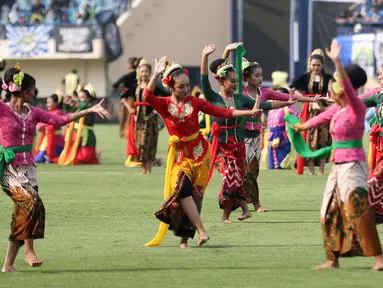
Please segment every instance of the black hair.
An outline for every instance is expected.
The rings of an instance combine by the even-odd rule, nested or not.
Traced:
[[[199,98],[201,94],[201,92],[196,92],[195,95],[195,97]]]
[[[72,69],[72,71],[71,72],[75,74],[77,74],[77,70],[76,69]]]
[[[21,84],[22,91],[29,90],[32,86],[36,84],[36,81],[34,77],[29,74],[25,73],[24,72],[24,77],[22,81],[22,86]],[[9,83],[12,82],[13,82],[13,76],[19,73],[20,71],[17,69],[13,67],[8,69],[7,70],[4,75],[4,81],[9,87]],[[12,92],[13,95],[19,96],[21,95],[21,91],[16,91],[18,92]]]
[[[52,99],[54,103],[57,103],[59,109],[63,108],[62,107],[62,101],[60,101],[59,96],[57,94],[53,94],[48,97],[48,98]]]
[[[77,90],[74,90],[72,94],[73,95],[67,95],[69,96],[73,96],[78,97],[78,93]]]
[[[254,62],[249,64],[249,68],[248,66],[247,68],[243,70],[243,76],[246,82],[255,72],[257,68],[262,69],[262,66],[260,64],[256,63],[255,64]]]
[[[138,57],[140,58],[136,58],[132,66],[134,69],[137,69],[140,62],[143,58],[144,57]]]
[[[0,71],[3,71],[4,70],[6,65],[6,61],[5,60],[1,60],[3,61],[0,61]]]
[[[218,58],[211,63],[209,68],[212,73],[217,74],[218,69],[225,61],[224,59],[220,58]],[[235,69],[231,67],[224,70],[227,72],[235,72]],[[228,75],[228,73],[226,73],[225,80]]]
[[[6,93],[2,98],[3,102],[5,103],[10,101],[12,97],[12,95],[8,90]]]
[[[88,90],[84,89],[82,89],[79,91],[85,93],[88,99],[92,99],[93,98]]]
[[[137,61],[137,57],[132,57],[128,58],[128,64],[131,66],[135,68],[135,62]]]
[[[358,89],[366,84],[367,80],[367,75],[364,69],[360,67],[361,66],[354,64],[352,64],[345,67],[345,71],[349,78],[352,85],[354,89]]]
[[[283,87],[280,87],[277,89],[276,90],[283,93],[288,94],[290,93],[289,90]]]
[[[174,88],[175,81],[173,80],[177,77],[183,74],[186,74],[185,70],[183,68],[179,68],[174,70],[168,75],[172,77],[172,78],[169,84],[169,88]]]

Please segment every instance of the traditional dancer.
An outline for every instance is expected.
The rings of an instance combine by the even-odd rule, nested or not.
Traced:
[[[146,59],[141,59],[137,68],[137,85],[133,94],[128,91],[122,95],[128,99],[124,102],[131,116],[130,123],[130,130],[128,134],[129,140],[127,141],[134,141],[134,148],[129,152],[129,155],[137,157],[138,161],[142,163],[143,170],[142,174],[144,175],[151,174],[153,164],[155,160],[157,149],[159,129],[158,119],[158,115],[154,109],[143,99],[143,92],[150,80],[151,66]],[[167,96],[168,92],[157,86],[154,92],[156,96],[160,95]],[[132,101],[128,101],[129,97]]]
[[[62,125],[94,112],[103,117],[111,118],[109,114],[101,105],[103,101],[91,108],[68,116],[56,115],[28,105],[33,101],[35,94],[35,79],[30,75],[21,71],[18,65],[14,68],[8,69],[5,74],[2,86],[3,90],[9,91],[12,95],[11,101],[5,104],[0,102],[0,127],[2,138],[0,170],[0,183],[4,192],[11,198],[14,204],[8,248],[2,272],[15,272],[14,263],[20,247],[25,243],[25,259],[30,266],[37,267],[43,263],[35,254],[33,243],[35,239],[44,238],[45,214],[45,209],[38,192],[38,184],[32,149],[32,143],[37,123],[44,123],[50,125]]]
[[[216,167],[223,177],[222,187],[219,196],[219,207],[224,210],[222,216],[222,221],[226,223],[231,223],[229,217],[232,211],[241,206],[243,213],[238,218],[239,222],[252,216],[247,206],[243,184],[245,172],[246,160],[246,153],[244,141],[245,135],[240,118],[229,119],[215,118],[213,121],[212,133],[214,138],[212,148],[213,153],[212,168],[216,165]],[[215,51],[215,44],[205,47],[202,57],[201,70],[201,77],[202,89],[207,100],[214,105],[231,109],[250,109],[254,104],[255,100],[249,97],[236,93],[238,81],[238,77],[234,68],[227,60],[220,58],[212,62],[209,69],[214,73],[221,86],[220,93],[215,93],[211,88],[208,76],[208,56]],[[287,95],[289,101],[269,103],[261,102],[260,109],[275,109],[285,107],[296,102],[290,99],[289,95]]]
[[[57,163],[58,158],[63,150],[65,144],[64,137],[61,130],[61,125],[49,125],[39,123],[36,129],[40,131],[40,137],[38,146],[35,152],[35,159],[37,163]],[[62,101],[62,97],[57,94],[54,94],[47,98],[47,107],[48,113],[56,115],[64,115],[61,109]]]
[[[65,136],[66,140],[63,152],[61,154],[58,160],[58,164],[63,165],[93,164],[100,164],[96,149],[96,137],[93,130],[95,119],[95,115],[92,113],[87,115],[79,120],[74,126],[74,133],[70,133],[73,131],[68,131],[69,134]],[[92,106],[93,97],[88,90],[83,89],[78,92],[79,101],[77,107],[77,111],[89,110]]]
[[[292,83],[291,88],[295,90],[297,94],[303,93],[305,95],[309,97],[315,97],[319,95],[322,97],[327,97],[328,89],[332,81],[332,75],[325,73],[323,66],[324,66],[324,52],[320,49],[316,49],[310,55],[308,63],[308,72],[302,75]],[[302,133],[312,151],[331,145],[331,137],[329,133],[329,125],[322,125],[322,126],[311,129]],[[327,106],[326,102],[322,101],[322,106],[317,103],[305,103],[302,109],[302,122],[304,122],[324,111],[320,108]],[[308,159],[307,163],[310,175],[315,175],[314,167],[318,161],[314,161],[314,159]],[[303,174],[305,159],[298,157],[297,166],[298,174]],[[324,158],[319,160],[319,174],[323,176],[326,161],[329,159]]]
[[[362,98],[362,100],[367,107],[376,107],[375,118],[375,124],[371,125],[370,136],[371,145],[370,148],[370,175],[368,181],[370,188],[370,203],[375,213],[379,223],[381,223],[383,216],[383,146],[383,94],[376,94],[365,98]]]
[[[268,169],[282,169],[281,165],[283,161],[285,161],[291,150],[291,145],[288,138],[285,127],[286,125],[284,120],[284,116],[289,113],[294,115],[299,118],[300,114],[292,107],[287,107],[279,109],[270,110],[268,114],[268,127],[269,131],[268,142]],[[280,88],[276,91],[286,94],[290,92],[285,88]]]
[[[364,118],[366,109],[361,100],[355,95],[355,90],[364,85],[367,80],[366,72],[357,65],[352,65],[344,69],[339,58],[341,47],[334,39],[330,50],[326,49],[327,56],[334,62],[336,68],[335,81],[331,86],[330,93],[336,104],[324,112],[304,123],[298,124],[293,128],[297,131],[309,129],[330,122],[330,129],[333,140],[332,147],[325,149],[326,154],[333,150],[332,158],[334,165],[329,176],[321,209],[321,220],[323,229],[324,245],[327,256],[326,263],[317,267],[318,269],[329,268],[339,268],[339,256],[376,256],[376,264],[372,270],[383,270],[383,260],[382,251],[376,227],[374,214],[369,204],[367,179],[368,173],[365,154],[363,147]],[[323,150],[317,150],[314,154],[318,157]],[[294,143],[295,148],[299,153],[299,148]],[[292,138],[297,137],[292,132]]]
[[[204,192],[208,183],[209,163],[210,159],[209,144],[199,131],[199,125],[198,116],[200,112],[224,118],[229,118],[250,115],[258,112],[257,103],[252,110],[243,111],[227,109],[215,106],[202,99],[190,95],[190,83],[187,70],[183,69],[179,64],[169,62],[166,67],[166,57],[162,57],[155,66],[154,73],[145,91],[145,99],[163,118],[170,135],[169,144],[170,144],[167,161],[164,194],[165,201],[161,209],[154,215],[162,222],[156,237],[146,246],[158,246],[162,241],[168,228],[173,231],[175,235],[181,237],[180,248],[188,248],[188,238],[193,238],[196,228],[201,237],[197,245],[203,245],[209,238],[200,218],[200,214]],[[154,95],[155,84],[161,73],[164,73],[162,83],[173,93],[170,97],[158,97]]]
[[[247,202],[252,203],[256,212],[266,212],[269,211],[260,204],[259,193],[259,187],[257,181],[260,165],[262,147],[261,149],[262,136],[260,131],[262,127],[261,124],[261,119],[262,113],[248,118],[244,127],[246,135],[245,143],[246,147],[247,172],[245,178],[245,187],[247,198]],[[245,80],[248,86],[243,86],[243,94],[253,99],[260,97],[260,101],[276,100],[283,101],[287,101],[291,98],[289,94],[262,87],[263,79],[263,71],[261,66],[256,62],[250,62],[243,58],[242,67],[244,80]],[[303,96],[304,95],[295,95],[297,101],[314,103],[317,99]]]

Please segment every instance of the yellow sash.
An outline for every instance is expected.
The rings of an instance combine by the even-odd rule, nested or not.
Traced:
[[[180,142],[188,142],[193,140],[198,137],[200,132],[196,132],[196,133],[181,139],[177,136],[172,135],[169,139],[169,146],[170,144],[166,165],[166,170],[164,190],[164,200],[170,197],[172,193],[171,180],[171,174],[174,166],[177,148]],[[157,233],[155,237],[149,242],[144,245],[148,247],[153,246],[159,246],[163,240],[165,236],[169,226],[168,224],[161,222]]]
[[[74,122],[70,122],[65,132],[65,143],[64,148],[59,158],[57,163],[60,165],[64,165],[65,160],[67,159],[68,153],[69,150],[71,145],[74,128]]]
[[[40,147],[40,151],[42,151],[46,150],[48,143],[48,139],[47,135],[45,135],[42,142]],[[54,133],[54,135],[61,135],[61,130],[55,130]]]
[[[73,124],[73,126],[71,125],[69,129],[72,129],[66,133],[70,132],[70,135],[66,141],[64,149],[58,161],[58,164],[67,166],[68,165],[73,165],[75,157],[76,157],[82,134],[85,119],[85,115],[84,117],[80,118],[78,125]],[[70,153],[68,157],[65,156],[67,155],[70,146],[74,127],[77,127],[76,137],[74,142]]]

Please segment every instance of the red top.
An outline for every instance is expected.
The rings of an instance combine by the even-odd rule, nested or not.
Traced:
[[[192,135],[200,131],[199,122],[199,112],[222,118],[233,118],[233,111],[225,108],[218,107],[202,99],[192,96],[187,96],[182,104],[178,105],[171,100],[171,97],[156,97],[152,91],[145,89],[144,96],[145,100],[163,117],[166,126],[170,135],[175,135],[181,139]],[[201,161],[206,154],[209,148],[209,144],[200,133],[196,139],[185,143],[180,144],[185,146],[186,153],[193,158],[197,162]],[[180,151],[181,153],[176,161],[178,162],[182,161],[182,153],[185,151]]]

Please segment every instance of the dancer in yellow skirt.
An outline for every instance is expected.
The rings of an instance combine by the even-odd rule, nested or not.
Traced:
[[[162,241],[168,229],[172,230],[176,236],[181,237],[180,248],[188,248],[188,238],[193,238],[196,229],[200,235],[199,246],[208,241],[209,237],[201,221],[200,214],[204,192],[208,183],[209,162],[210,158],[209,144],[200,132],[198,117],[200,112],[224,118],[238,117],[252,115],[258,112],[258,101],[252,110],[243,111],[233,110],[217,107],[202,99],[190,95],[190,83],[187,70],[175,63],[170,63],[166,67],[166,57],[162,57],[155,67],[154,73],[144,93],[145,99],[162,117],[170,135],[164,193],[164,203],[161,209],[154,215],[162,222],[156,237],[145,246],[158,246]],[[162,80],[164,86],[168,87],[173,94],[169,97],[156,97],[154,94],[155,82],[164,71],[164,76]]]

